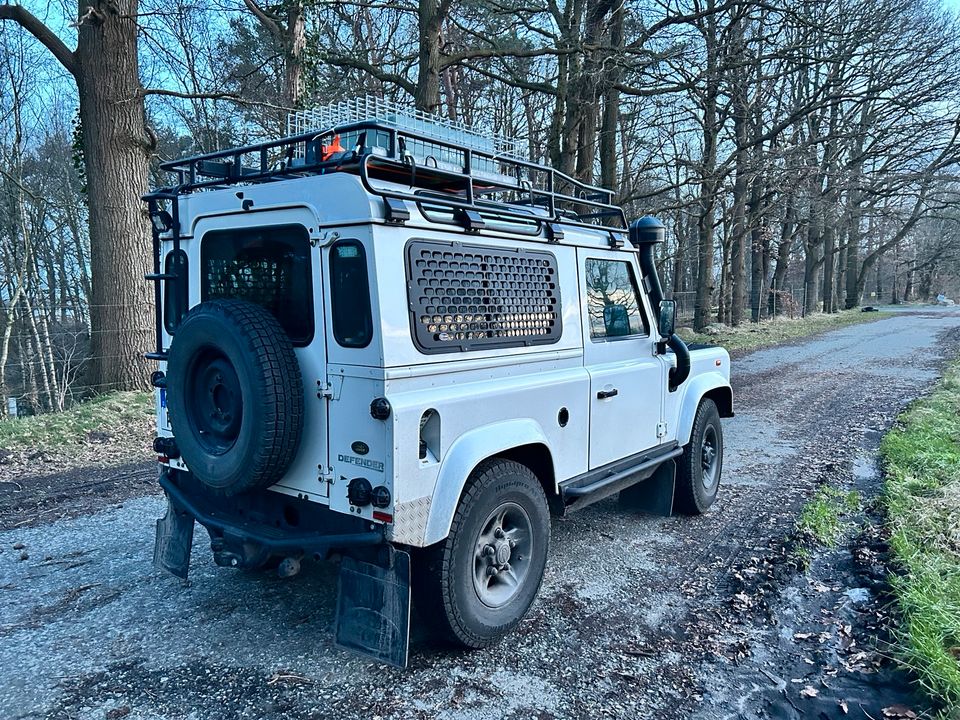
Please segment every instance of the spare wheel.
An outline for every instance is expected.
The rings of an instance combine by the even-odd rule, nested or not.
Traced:
[[[217,494],[232,495],[272,485],[282,477],[297,452],[303,425],[304,395],[301,374],[291,341],[271,312],[253,303],[237,300],[217,300],[202,303],[190,310],[181,323],[169,348],[167,375],[168,416],[183,461],[198,480]]]

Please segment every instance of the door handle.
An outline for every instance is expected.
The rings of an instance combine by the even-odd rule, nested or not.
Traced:
[[[606,399],[614,397],[618,395],[618,389],[613,389],[611,390],[602,390],[597,392],[597,399]]]

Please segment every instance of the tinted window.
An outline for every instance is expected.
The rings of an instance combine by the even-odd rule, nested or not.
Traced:
[[[210,232],[203,237],[201,249],[202,278],[201,299],[205,300],[232,298],[253,302],[267,309],[275,316],[295,345],[307,345],[313,337],[313,308],[309,238],[305,228],[298,225],[281,226]]]
[[[648,334],[649,327],[639,300],[639,295],[631,266],[625,261],[587,259],[585,263],[590,335],[594,339],[603,339]]]
[[[367,266],[364,248],[358,241],[349,240],[336,243],[330,250],[331,310],[334,337],[341,346],[359,348],[367,346],[372,338],[372,319]]]
[[[169,275],[176,275],[175,279],[171,278],[164,281],[164,305],[163,314],[165,327],[168,333],[172,335],[188,309],[188,263],[186,254],[182,249],[176,252],[170,252],[165,259],[164,274]]]

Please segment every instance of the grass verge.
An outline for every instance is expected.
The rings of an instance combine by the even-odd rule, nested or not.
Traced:
[[[887,471],[883,497],[888,517],[891,549],[899,567],[891,578],[891,585],[902,612],[902,625],[895,633],[902,661],[915,672],[922,686],[936,699],[946,705],[946,717],[960,717],[960,361],[950,367],[943,380],[932,394],[914,404],[902,415],[898,424],[884,439],[881,448]]]
[[[684,330],[681,335],[685,341],[718,344],[730,351],[745,351],[778,344],[805,337],[817,333],[855,324],[872,321],[890,316],[884,313],[866,313],[856,309],[831,314],[817,313],[801,318],[777,318],[756,323],[746,323],[737,327],[715,326],[721,328],[717,334],[696,333],[691,330]]]
[[[41,472],[40,463],[46,462],[55,463],[60,467],[84,464],[105,465],[148,457],[149,441],[153,431],[153,394],[146,392],[115,392],[84,401],[63,412],[13,419],[0,419],[0,456],[5,466],[29,466]]]

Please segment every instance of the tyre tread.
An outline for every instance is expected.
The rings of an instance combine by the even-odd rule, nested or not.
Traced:
[[[690,439],[677,463],[677,469],[674,499],[674,509],[683,514],[694,515],[701,514],[707,511],[712,503],[706,503],[697,490],[697,486],[700,482],[698,467],[700,460],[699,453],[694,450],[694,446],[699,444],[698,440],[703,430],[703,426],[709,421],[715,419],[719,422],[719,414],[715,404],[710,398],[704,398],[699,404],[691,431]]]
[[[224,495],[234,495],[269,486],[281,478],[298,450],[302,431],[304,408],[304,397],[301,371],[291,341],[277,320],[267,309],[247,301],[232,299],[221,299],[204,302],[191,310],[184,322],[192,316],[207,314],[220,315],[235,327],[247,349],[254,356],[254,365],[259,371],[264,390],[256,400],[260,414],[264,417],[265,432],[259,443],[261,451],[256,454],[254,462],[241,479],[225,488],[208,487],[211,492]]]

